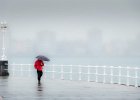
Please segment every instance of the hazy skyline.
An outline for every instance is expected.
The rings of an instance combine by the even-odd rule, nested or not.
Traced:
[[[135,57],[140,57],[140,49],[139,45],[140,41],[140,27],[139,29],[140,23],[140,0],[11,0],[13,1],[7,0],[0,0],[0,20],[7,20],[9,28],[7,33],[11,41],[10,46],[16,48],[11,50],[14,56],[19,55],[35,55],[38,53],[49,53],[54,56],[56,55],[63,56],[91,56],[108,57],[113,56],[117,57],[119,56],[128,57],[126,56]],[[44,34],[44,37],[39,36]],[[36,47],[36,44],[40,48]]]

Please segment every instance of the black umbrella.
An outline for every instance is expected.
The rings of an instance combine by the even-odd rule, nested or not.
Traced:
[[[39,55],[35,58],[45,61],[50,61],[50,59],[45,56],[41,55]]]

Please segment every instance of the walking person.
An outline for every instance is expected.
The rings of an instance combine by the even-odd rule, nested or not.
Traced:
[[[43,74],[43,71],[42,71],[44,64],[43,60],[37,59],[35,62],[34,66],[37,71],[38,83],[39,84],[40,84],[41,78]]]
[[[44,62],[42,61],[50,61],[50,59],[42,55],[40,55],[36,57],[37,59],[34,64],[34,66],[37,71],[38,84],[40,84],[41,78],[43,74],[43,70]]]

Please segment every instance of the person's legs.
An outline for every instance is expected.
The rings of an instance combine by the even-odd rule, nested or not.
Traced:
[[[40,71],[37,70],[37,71],[38,83],[40,83]]]
[[[40,70],[40,80],[43,74],[42,70],[41,72]]]
[[[38,79],[38,83],[40,84],[41,77],[43,73],[42,71],[38,71],[37,69]]]

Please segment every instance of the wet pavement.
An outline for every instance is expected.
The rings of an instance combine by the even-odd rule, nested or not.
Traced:
[[[61,80],[57,80],[43,79],[41,84],[39,86],[35,77],[26,77],[28,78],[22,77],[12,77],[8,76],[10,77],[0,77],[0,99],[2,96],[3,100],[140,100],[140,88],[130,87],[125,86],[121,85],[113,84],[107,84],[91,82],[77,81]]]

